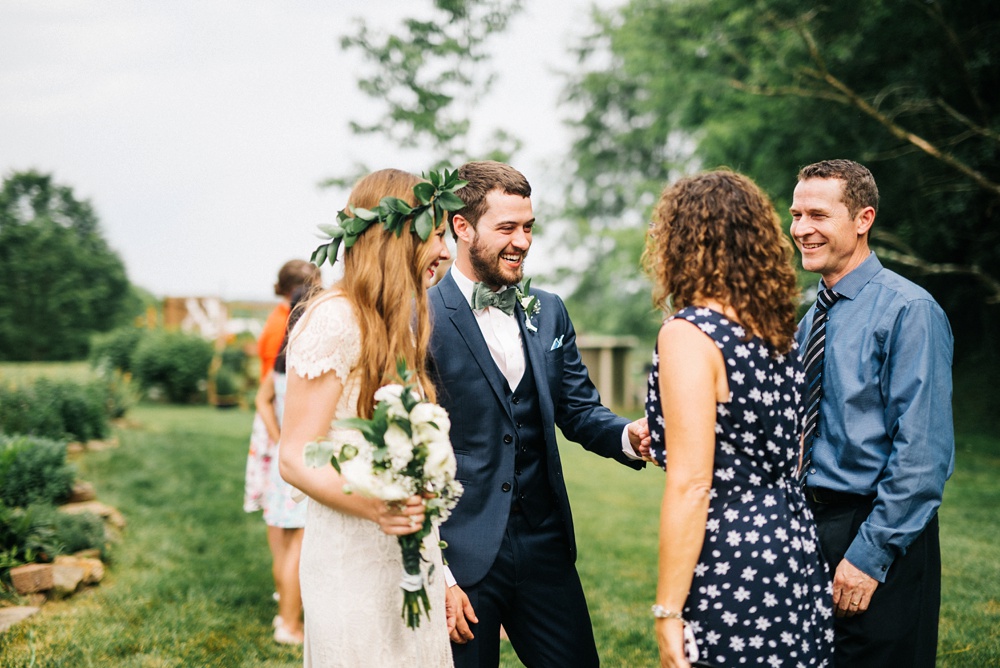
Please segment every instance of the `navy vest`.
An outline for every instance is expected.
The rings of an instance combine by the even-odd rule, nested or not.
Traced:
[[[537,527],[555,508],[548,477],[546,448],[536,385],[529,357],[525,352],[525,372],[516,389],[512,392],[505,383],[505,396],[510,406],[515,425],[515,437],[512,444],[515,449],[514,485],[512,499],[512,513],[523,513],[530,526]]]

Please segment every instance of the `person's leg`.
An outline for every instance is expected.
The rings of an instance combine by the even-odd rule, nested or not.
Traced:
[[[298,574],[299,560],[304,529],[287,529],[280,527],[268,526],[268,540],[272,555],[272,571],[278,596],[279,624],[283,631],[280,635],[290,641],[301,641],[303,633],[301,592]]]
[[[509,529],[503,540],[496,560],[483,580],[478,583],[462,588],[468,597],[478,619],[478,623],[470,626],[475,638],[464,645],[452,643],[453,658],[456,668],[496,668],[499,664],[500,632],[501,620],[509,599],[513,596],[513,564]]]
[[[884,583],[878,584],[867,611],[853,617],[835,619],[835,665],[863,668],[889,666],[933,666],[935,662],[937,638],[937,622],[940,600],[940,555],[936,517],[909,548],[906,554],[895,560]],[[822,551],[834,572],[870,511],[870,507],[864,506],[852,508],[815,506]]]
[[[519,659],[529,668],[572,666],[576,668],[597,667],[599,660],[586,599],[563,532],[561,517],[556,510],[536,528],[530,529],[522,519],[513,535],[513,550],[516,580],[514,597],[508,614],[504,615],[502,621]]]
[[[304,529],[283,529],[282,542],[283,554],[280,579],[278,587],[279,595],[279,615],[286,631],[294,636],[299,637],[303,635],[301,590],[298,572]]]

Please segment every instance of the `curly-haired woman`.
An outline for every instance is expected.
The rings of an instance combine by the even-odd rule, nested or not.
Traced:
[[[728,171],[715,171],[684,179],[667,188],[656,205],[643,262],[654,283],[654,303],[672,312],[658,336],[646,407],[653,443],[653,458],[667,470],[661,511],[659,573],[654,616],[662,666],[737,665],[827,666],[832,662],[832,616],[829,572],[819,553],[815,525],[797,481],[805,376],[795,348],[797,290],[790,246],[768,197],[747,177]]]

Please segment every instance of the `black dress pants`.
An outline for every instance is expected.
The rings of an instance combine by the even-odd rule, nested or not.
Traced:
[[[520,661],[528,668],[596,668],[599,663],[591,622],[583,590],[563,530],[559,511],[555,510],[535,528],[531,527],[522,514],[512,513],[495,563],[482,581],[463,590],[469,597],[480,623],[471,626],[475,639],[464,645],[451,644],[456,668],[496,668],[499,663],[499,630],[502,623]]]
[[[938,520],[936,515],[903,555],[894,561],[884,582],[877,586],[867,612],[835,620],[835,666],[839,668],[934,667],[936,658],[940,595],[941,567]],[[871,510],[871,503],[849,504],[823,504],[810,502],[817,524],[822,552],[833,574]]]

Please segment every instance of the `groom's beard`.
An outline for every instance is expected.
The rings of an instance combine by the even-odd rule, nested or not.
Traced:
[[[524,261],[527,255],[527,250],[522,253],[515,251],[503,251],[509,254],[519,253],[521,257],[521,261],[515,271],[503,265],[503,261],[500,256],[485,248],[479,242],[479,235],[475,234],[469,248],[470,262],[479,280],[494,290],[506,286],[516,285],[522,281]]]

